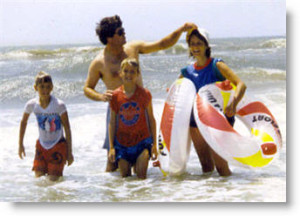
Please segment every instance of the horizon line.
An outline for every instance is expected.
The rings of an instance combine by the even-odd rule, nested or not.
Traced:
[[[100,44],[100,46],[105,46],[99,41],[95,42],[77,42],[65,43],[61,42],[57,43],[39,44],[19,44],[15,45],[9,44],[5,45],[1,44],[0,47],[3,48],[7,47],[11,47],[32,46],[50,46],[75,45],[79,45],[96,44]],[[210,40],[219,39],[227,39],[242,38],[246,39],[247,38],[252,38],[277,37],[285,37],[286,39],[286,34],[284,35],[275,35],[257,36],[240,36],[222,37],[214,37],[210,38]],[[154,39],[152,40],[143,40],[146,41],[154,41],[159,39]],[[185,41],[185,39],[179,39],[178,42],[183,41]],[[128,42],[137,40],[138,39],[134,39],[129,41]]]

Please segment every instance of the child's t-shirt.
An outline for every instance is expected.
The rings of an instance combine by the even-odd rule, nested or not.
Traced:
[[[147,113],[146,109],[150,102],[152,98],[151,94],[148,90],[141,87],[137,85],[136,89],[133,95],[128,99],[124,92],[123,85],[114,91],[110,105],[111,109],[115,112],[117,117],[116,126],[116,132],[115,134],[116,138],[121,145],[128,147],[134,146],[146,138],[151,137]]]
[[[38,123],[39,133],[39,140],[41,145],[47,150],[52,148],[63,136],[63,130],[60,116],[66,111],[66,107],[64,103],[60,100],[51,95],[50,104],[44,109],[40,106],[39,102],[39,98],[35,98],[28,101],[25,106],[25,113],[29,114],[33,112],[35,115]]]

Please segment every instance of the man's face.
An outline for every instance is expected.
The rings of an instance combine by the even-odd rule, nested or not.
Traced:
[[[123,45],[126,43],[125,31],[123,27],[120,27],[116,29],[115,33],[112,38],[114,42],[118,44]]]

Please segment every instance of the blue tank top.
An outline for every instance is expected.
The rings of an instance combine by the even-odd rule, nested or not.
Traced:
[[[213,83],[219,81],[224,81],[225,79],[224,77],[219,70],[216,65],[216,63],[223,60],[220,59],[210,58],[204,67],[200,68],[195,67],[195,65],[193,64],[181,69],[181,74],[186,78],[190,79],[194,84],[196,88],[197,93],[199,89],[205,85]]]

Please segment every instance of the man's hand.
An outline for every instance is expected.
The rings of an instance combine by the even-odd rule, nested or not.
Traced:
[[[197,29],[198,28],[196,24],[192,23],[188,23],[190,22],[186,23],[185,23],[182,28],[183,33],[184,32],[188,31],[192,29]]]
[[[103,94],[102,95],[102,101],[107,102],[111,101],[113,92],[112,90],[105,90],[107,91]]]

